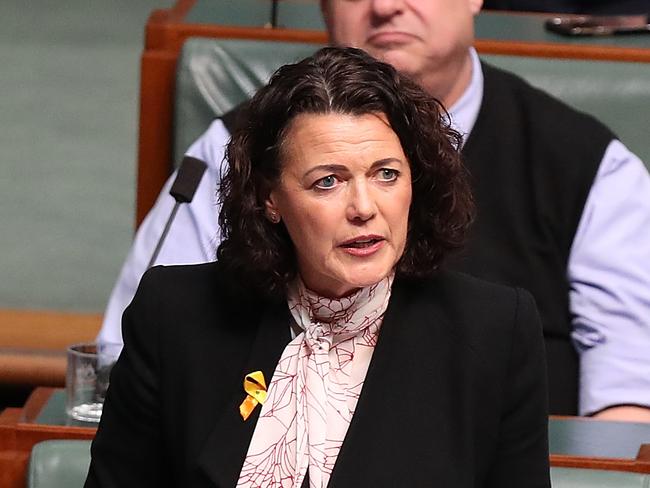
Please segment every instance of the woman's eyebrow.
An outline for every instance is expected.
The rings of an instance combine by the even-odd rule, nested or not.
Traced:
[[[403,162],[401,159],[393,157],[389,157],[387,158],[383,158],[374,162],[371,166],[371,169],[374,169],[380,166],[391,163],[398,163],[402,164]]]
[[[347,166],[338,164],[325,164],[321,165],[318,165],[311,168],[303,175],[307,176],[314,172],[318,171],[335,172],[345,172],[349,171]]]

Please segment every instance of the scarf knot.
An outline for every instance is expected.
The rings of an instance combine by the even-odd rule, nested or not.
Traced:
[[[317,353],[322,352],[328,353],[332,345],[334,336],[331,329],[327,324],[323,324],[319,322],[314,322],[307,327],[304,332],[305,338],[304,342],[311,352]]]

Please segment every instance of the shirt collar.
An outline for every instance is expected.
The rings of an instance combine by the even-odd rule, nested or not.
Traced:
[[[470,83],[460,98],[448,109],[451,120],[452,127],[463,135],[463,144],[469,136],[478,116],[483,96],[483,86],[484,80],[480,61],[475,49],[472,47],[469,51],[472,62],[472,74]]]

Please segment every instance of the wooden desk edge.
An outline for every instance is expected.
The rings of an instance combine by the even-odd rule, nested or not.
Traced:
[[[595,469],[632,472],[650,474],[650,461],[635,459],[605,458],[586,457],[565,455],[551,454],[549,457],[551,466],[556,467]]]
[[[64,432],[83,438],[93,438],[97,429],[96,425],[90,425],[86,427],[78,426],[37,424],[35,422],[44,407],[55,392],[60,389],[48,387],[38,387],[32,393],[22,409],[22,413],[18,423],[19,428],[24,431],[36,431],[54,433]]]
[[[39,424],[35,422],[41,410],[56,389],[52,388],[36,388],[23,408],[8,408],[0,413],[0,451],[12,451],[29,453],[34,444],[45,440],[58,439],[69,439],[92,440],[96,433],[96,426],[83,427],[77,426]]]
[[[22,409],[22,415],[20,421],[21,424],[32,423],[34,422],[52,395],[56,390],[55,388],[47,387],[38,387],[33,391]]]
[[[587,45],[565,44],[545,42],[513,41],[490,39],[476,39],[474,45],[478,52],[482,54],[504,55],[561,59],[627,62],[650,62],[650,49],[596,45]]]
[[[636,459],[641,462],[646,463],[650,463],[650,443],[646,443],[648,444],[642,444],[639,449]]]
[[[586,462],[595,469],[619,470],[622,464],[631,468],[625,468],[626,471],[630,471],[646,473],[650,473],[650,443],[640,445],[636,458],[615,458],[593,457],[583,457],[560,454],[550,454],[551,465],[565,467],[583,467]],[[551,415],[548,420],[555,420],[564,421],[568,420],[573,421],[578,420],[584,422],[600,422],[599,419],[591,417],[581,417],[561,415]]]

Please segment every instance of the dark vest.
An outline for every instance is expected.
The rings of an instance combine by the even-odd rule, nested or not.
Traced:
[[[567,267],[569,254],[586,199],[606,148],[615,135],[591,116],[576,111],[511,74],[483,64],[485,82],[483,100],[476,123],[463,149],[463,154],[470,173],[477,210],[477,218],[471,230],[467,247],[449,263],[452,267],[485,279],[526,288],[534,295],[542,318],[546,343],[549,378],[550,411],[555,414],[575,414],[577,409],[579,369],[577,355],[571,343],[571,318],[569,313]]]
[[[605,14],[609,15],[624,14],[637,14],[650,13],[650,6],[647,0],[486,0],[483,4],[483,8],[488,9],[563,13],[596,14]]]
[[[477,217],[466,248],[449,262],[448,266],[488,280],[522,287],[532,292],[536,300],[544,326],[549,376],[550,412],[556,414],[576,414],[579,378],[578,358],[570,339],[571,328],[568,302],[569,284],[566,276],[569,253],[588,193],[606,148],[615,135],[592,117],[578,112],[511,74],[484,64],[484,95],[477,121],[463,149],[466,164],[471,174],[477,209]],[[243,105],[221,117],[231,133],[240,119]]]

